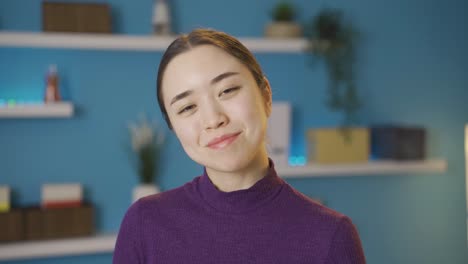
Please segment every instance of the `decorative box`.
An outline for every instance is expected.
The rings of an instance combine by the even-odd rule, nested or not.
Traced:
[[[48,32],[74,32],[97,33],[111,33],[111,18],[109,5],[97,3],[80,3],[58,2],[42,2],[42,11],[43,31]]]
[[[16,241],[24,239],[24,215],[22,210],[16,209],[12,209],[8,212],[0,212],[0,242],[9,242]]]
[[[79,207],[82,205],[83,197],[83,189],[82,184],[78,183],[72,183],[58,184],[56,183],[52,184],[43,184],[41,188],[41,208],[60,208]]]
[[[369,129],[365,128],[346,128],[346,132],[338,128],[322,128],[318,129],[309,129],[307,133],[308,155],[308,163],[332,164],[353,163],[361,163],[368,162],[370,151],[370,140]]]
[[[10,189],[9,187],[4,185],[0,185],[0,213],[3,212],[8,212],[10,209],[11,204],[10,197]]]
[[[418,127],[387,126],[386,126],[376,126],[371,128],[371,151],[373,158],[378,159],[409,160],[421,160],[425,159],[426,141],[426,133],[424,128]]]
[[[54,208],[50,209],[38,207],[25,209],[25,239],[30,240],[40,239],[63,238],[92,235],[94,232],[94,209],[89,205],[83,205],[85,206],[70,208]]]

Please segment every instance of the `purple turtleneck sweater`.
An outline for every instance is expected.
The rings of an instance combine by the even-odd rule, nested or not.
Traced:
[[[116,244],[113,259],[113,264],[161,263],[221,263],[225,264],[236,263],[272,263],[361,264],[366,262],[358,233],[350,218],[320,205],[294,189],[277,175],[271,160],[268,174],[248,189],[229,192],[219,191],[213,184],[206,173],[181,187],[141,199],[131,206],[123,219]]]

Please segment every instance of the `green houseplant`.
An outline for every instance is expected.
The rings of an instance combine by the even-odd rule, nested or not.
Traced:
[[[299,24],[295,22],[295,10],[293,4],[289,1],[282,0],[277,3],[273,8],[270,14],[273,21],[265,26],[265,36],[275,38],[291,38],[300,37],[302,34],[302,28]]]
[[[325,64],[328,73],[329,79],[328,98],[326,103],[329,108],[334,111],[338,111],[344,113],[343,127],[351,125],[357,121],[357,112],[361,106],[361,102],[359,98],[354,75],[355,57],[355,45],[358,34],[349,22],[345,22],[341,11],[327,8],[318,13],[312,20],[307,33],[310,45],[308,49],[313,59],[321,59]]]
[[[280,1],[273,9],[271,15],[274,21],[289,21],[287,22],[293,21],[295,16],[295,12],[293,7],[291,3],[284,1]]]

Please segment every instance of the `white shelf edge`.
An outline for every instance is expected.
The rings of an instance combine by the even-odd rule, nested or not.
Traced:
[[[0,261],[7,260],[13,260],[37,258],[52,257],[102,253],[108,253],[113,252],[117,236],[116,234],[108,234],[104,235],[98,235],[90,237],[87,237],[64,239],[33,241],[8,243],[0,244]]]
[[[56,117],[54,118],[63,117],[72,117],[74,110],[73,104],[69,102],[57,102],[59,103],[35,104],[19,104],[12,106],[4,105],[6,106],[0,106],[0,118],[49,118]]]
[[[367,163],[359,164],[322,165],[311,165],[299,166],[277,167],[276,169],[277,173],[283,178],[299,178],[318,177],[341,176],[354,176],[377,175],[381,175],[409,173],[441,173],[446,171],[447,167],[447,163],[445,160],[433,159],[435,160],[417,161],[372,161]]]
[[[238,38],[247,48],[253,52],[258,52],[256,53],[265,52],[290,53],[299,53],[303,52],[307,49],[308,45],[308,41],[304,38],[292,39],[282,39],[260,38]]]
[[[72,33],[28,32],[12,32],[4,31],[0,33],[0,46],[9,47],[26,47],[49,48],[82,49],[113,50],[153,51],[164,51],[175,38],[176,36],[161,37],[151,36],[145,36],[102,34]],[[288,39],[248,38],[240,38],[238,39],[253,52],[303,52],[308,46],[306,38]]]

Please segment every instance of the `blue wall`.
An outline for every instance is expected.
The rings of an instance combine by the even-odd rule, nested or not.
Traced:
[[[307,195],[323,199],[327,205],[350,216],[359,229],[368,263],[390,264],[399,263],[468,263],[466,236],[466,215],[463,137],[464,124],[468,123],[468,32],[468,2],[463,0],[429,1],[418,0],[316,1],[294,0],[299,9],[298,20],[305,22],[324,6],[342,8],[364,35],[359,50],[358,83],[366,103],[360,119],[363,124],[394,122],[426,126],[429,134],[428,157],[446,158],[449,167],[447,172],[442,174],[290,179],[289,183]],[[14,188],[16,205],[38,203],[40,184],[47,182],[82,182],[86,189],[86,195],[98,208],[97,228],[104,232],[117,232],[122,217],[130,203],[132,187],[137,184],[135,173],[128,160],[126,123],[143,111],[162,122],[155,99],[156,72],[161,52],[100,51],[10,48],[0,47],[0,98],[35,100],[42,97],[45,70],[50,63],[57,63],[62,79],[62,93],[77,105],[77,114],[72,119],[18,120],[0,119],[0,184],[7,184]],[[340,117],[324,107],[327,78],[322,66],[308,67],[309,58],[300,54],[258,54],[258,58],[272,84],[275,100],[290,100],[294,106],[294,136],[291,154],[304,155],[304,134],[307,128],[336,125]],[[274,1],[214,1],[178,1],[172,1],[175,30],[184,33],[197,26],[213,27],[238,36],[262,36],[263,26],[270,20],[268,14]],[[151,0],[133,1],[109,0],[113,9],[115,33],[145,35],[150,33]],[[40,1],[2,0],[0,4],[0,29],[14,31],[41,31]],[[182,185],[201,172],[201,168],[187,157],[174,136],[170,135],[160,182],[161,187],[166,190]],[[110,263],[112,254],[104,255],[22,261],[16,263]]]

